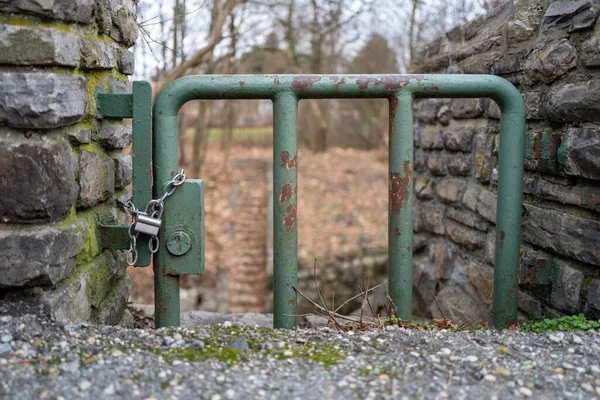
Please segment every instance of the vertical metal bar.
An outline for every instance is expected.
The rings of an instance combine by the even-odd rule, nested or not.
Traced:
[[[389,143],[389,203],[388,226],[388,250],[389,254],[388,265],[389,294],[397,309],[399,318],[406,322],[411,321],[412,317],[411,305],[412,301],[412,265],[413,245],[412,218],[413,188],[412,181],[413,159],[413,130],[412,95],[406,91],[389,98],[389,116],[390,120]]]
[[[151,113],[152,101],[152,89],[150,84],[145,81],[133,81],[132,131],[132,138],[133,200],[134,204],[138,210],[144,210],[145,206],[152,197],[152,117]],[[141,240],[137,242],[138,257],[136,266],[150,266],[151,256],[147,240]]]
[[[493,306],[493,325],[495,329],[505,329],[517,322],[518,290],[518,269],[521,239],[521,220],[523,193],[523,184],[525,149],[526,136],[525,132],[526,116],[525,105],[518,91],[511,84],[509,92],[513,95],[510,101],[499,102],[502,110],[500,130],[499,178],[497,206]]]
[[[160,197],[166,184],[178,171],[177,113],[181,105],[167,97],[164,92],[154,103],[153,122],[154,199]],[[156,328],[180,325],[180,299],[179,276],[167,274],[161,259],[169,256],[165,245],[166,237],[164,229],[159,232],[160,246],[159,251],[154,257],[155,324]],[[163,222],[165,226],[169,225],[168,216],[166,213]]]
[[[297,275],[298,261],[297,256],[298,232],[297,209],[298,204],[297,191],[297,147],[298,101],[295,95],[290,91],[284,91],[277,94],[273,100],[274,129],[273,142],[273,169],[274,177],[273,181],[274,265],[274,328],[296,329],[296,315],[297,295],[293,287],[297,285]]]

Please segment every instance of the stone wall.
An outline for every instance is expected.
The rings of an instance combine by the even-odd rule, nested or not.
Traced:
[[[599,0],[522,0],[507,2],[487,15],[456,27],[418,52],[413,71],[423,73],[495,74],[509,80],[519,88],[527,105],[527,141],[524,192],[522,255],[557,267],[556,280],[552,286],[520,285],[519,306],[522,317],[540,317],[585,312],[589,318],[600,319],[600,26],[598,22]],[[446,316],[459,320],[488,319],[491,302],[495,229],[499,132],[499,109],[493,102],[479,99],[421,100],[415,106],[415,198],[414,231],[427,238],[427,245],[417,253],[414,269],[415,312],[440,317],[440,312],[433,299],[434,294]]]
[[[138,34],[135,18],[136,8],[133,0],[0,0],[0,287],[5,296],[16,293],[40,302],[48,313],[59,320],[117,323],[122,317],[129,290],[123,254],[104,251],[99,248],[95,233],[96,224],[125,224],[128,220],[122,204],[128,196],[124,188],[131,182],[131,159],[121,151],[131,142],[131,129],[117,121],[104,122],[96,117],[95,92],[128,92],[132,89],[127,75],[133,74],[133,53],[128,50],[135,42]]]

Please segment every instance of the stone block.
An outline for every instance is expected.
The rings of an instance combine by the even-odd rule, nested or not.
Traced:
[[[456,255],[454,246],[449,243],[445,240],[441,241],[432,241],[428,247],[428,256],[435,266],[435,271],[436,281],[440,281],[444,282],[450,279],[454,270],[455,262],[454,262]]]
[[[430,311],[433,318],[441,318],[446,317],[456,324],[480,323],[481,321],[485,322],[489,320],[489,312],[484,310],[487,308],[474,288],[468,284],[461,284],[451,283],[443,288],[437,295],[437,301],[439,305],[440,311],[435,303],[431,305]]]
[[[43,136],[30,139],[18,138],[17,133],[4,130],[0,140],[0,205],[0,220],[5,222],[24,223],[55,221],[63,219],[69,212],[76,201],[78,189],[76,178],[77,168],[77,160],[67,140],[52,140]]]
[[[485,242],[485,238],[482,236],[480,231],[472,229],[457,223],[453,221],[447,221],[446,226],[446,234],[453,242],[463,246],[470,250],[476,250],[484,247]]]
[[[522,291],[519,291],[518,296],[518,310],[525,314],[527,322],[528,321],[533,318],[536,319],[540,319],[546,317],[544,310],[540,301],[526,293]]]
[[[600,320],[600,280],[594,279],[589,283],[587,293],[587,300],[585,308],[585,314],[588,319]]]
[[[498,35],[491,36],[485,35],[480,35],[483,39],[476,41],[468,42],[463,45],[460,49],[456,50],[453,54],[453,58],[457,61],[461,61],[469,57],[476,55],[482,54],[491,50],[499,48],[502,44],[502,36]]]
[[[442,135],[438,128],[430,125],[423,128],[420,133],[420,147],[424,149],[443,149]]]
[[[450,151],[454,151],[471,152],[472,148],[473,138],[477,130],[473,128],[462,128],[458,129],[453,129],[443,130],[442,137],[445,148]]]
[[[545,93],[544,100],[542,103],[542,113],[544,117],[552,121],[559,122],[600,122],[600,80],[596,79],[586,81],[566,84],[557,87],[553,87],[550,91]]]
[[[135,60],[134,53],[129,51],[125,50],[119,52],[118,65],[120,71],[124,74],[129,75],[133,75],[135,67]]]
[[[523,55],[522,53],[514,53],[510,54],[505,54],[501,56],[498,60],[494,61],[491,72],[496,75],[504,75],[518,72],[522,71]]]
[[[541,110],[542,97],[542,93],[537,91],[531,92],[525,92],[521,94],[525,102],[526,106],[526,115],[528,120],[537,120],[542,119]]]
[[[495,245],[496,235],[495,230],[493,230],[486,235],[486,242],[484,252],[484,257],[485,261],[493,265],[495,265]]]
[[[496,60],[500,57],[500,53],[495,52],[495,53],[478,54],[468,58],[462,61],[458,64],[459,68],[466,74],[490,74],[492,66]]]
[[[79,222],[64,227],[44,226],[27,227],[15,225],[3,225],[0,230],[0,283],[0,287],[6,288],[13,287],[24,287],[46,285],[54,285],[66,277],[74,268],[78,257],[84,248],[84,242],[89,232],[85,224]]]
[[[596,211],[600,211],[600,187],[582,184],[573,186],[564,185],[560,183],[550,181],[543,179],[539,179],[535,187],[535,194],[540,197],[550,200],[556,201],[565,204],[571,204],[590,209]]]
[[[446,212],[447,217],[462,224],[476,229],[484,232],[488,230],[488,224],[484,221],[476,214],[468,210],[460,209],[449,208]]]
[[[468,261],[466,268],[466,273],[470,283],[476,290],[482,301],[487,306],[488,310],[492,303],[494,269],[488,266],[476,263],[472,261]]]
[[[564,150],[564,154],[558,157],[564,158],[564,170],[569,175],[582,177],[590,179],[600,180],[600,131],[596,128],[569,128],[563,138],[563,143],[560,150]]]
[[[120,154],[114,158],[115,164],[115,188],[119,189],[128,186],[132,181],[132,159],[130,155],[124,154]]]
[[[130,47],[134,45],[137,39],[139,33],[138,31],[138,27],[133,14],[127,7],[122,7],[117,12],[112,15],[112,27],[109,35],[115,40],[124,44]]]
[[[501,112],[500,108],[496,102],[494,101],[488,101],[488,106],[486,110],[486,116],[487,118],[496,119],[500,119],[501,117]]]
[[[535,36],[541,23],[541,19],[545,4],[543,0],[530,0],[517,2],[509,20],[507,24],[506,34],[508,43],[519,43],[530,39]]]
[[[463,189],[465,185],[465,181],[458,179],[442,179],[437,183],[436,188],[436,192],[439,198],[445,202],[452,203],[458,202],[461,198]]]
[[[106,199],[114,193],[114,181],[115,177],[113,160],[109,157],[103,154],[100,150],[93,148],[82,148],[79,163],[80,168],[79,179],[80,190],[77,205],[80,207],[88,207]]]
[[[73,127],[75,128],[65,129],[64,133],[71,143],[76,144],[86,144],[91,142],[91,129],[87,128],[79,127]]]
[[[497,195],[494,193],[484,189],[482,189],[479,193],[477,200],[477,208],[476,210],[478,214],[488,221],[494,223],[496,222],[497,202]]]
[[[600,37],[594,35],[589,39],[582,44],[580,52],[580,59],[585,66],[589,68],[595,68],[600,67]]]
[[[0,72],[0,121],[14,127],[47,129],[65,126],[81,121],[88,115],[89,105],[87,79],[75,75],[39,72]]]
[[[111,9],[110,0],[96,0],[96,21],[101,32],[105,34],[110,34],[112,27],[112,16]]]
[[[474,142],[474,152],[475,176],[480,182],[484,183],[489,182],[494,165],[495,160],[492,156],[493,148],[494,135],[489,135],[483,132],[479,132],[475,137]]]
[[[110,43],[99,40],[82,37],[79,39],[80,57],[81,61],[79,66],[83,69],[113,69],[117,64],[117,49]]]
[[[482,116],[485,108],[484,103],[484,99],[472,98],[459,98],[455,99],[452,99],[450,108],[453,118],[458,119],[467,119],[478,118]]]
[[[428,262],[420,261],[415,261],[413,264],[413,292],[412,311],[414,315],[425,316],[429,315],[429,307],[434,302],[435,290],[435,269],[434,265]]]
[[[435,182],[431,175],[427,173],[423,174],[420,174],[417,178],[414,183],[414,192],[416,197],[421,200],[428,200],[433,199],[435,194],[434,190]]]
[[[419,99],[415,101],[414,112],[414,116],[415,120],[421,122],[425,123],[430,124],[436,123],[437,117],[439,111],[442,106],[450,102],[446,99]]]
[[[477,186],[473,185],[468,185],[464,192],[462,200],[463,204],[471,211],[476,211],[477,207],[477,202],[481,188]]]
[[[124,274],[119,281],[115,282],[112,290],[100,305],[100,306],[92,310],[92,319],[95,323],[109,325],[115,325],[120,322],[126,308],[130,289],[130,280],[128,275]]]
[[[88,276],[88,291],[91,305],[97,309],[103,301],[110,293],[114,288],[120,279],[125,273],[125,267],[124,262],[118,262],[110,252],[105,251],[89,263],[81,268]]]
[[[60,284],[52,291],[44,293],[42,299],[42,303],[47,314],[58,323],[79,323],[91,320],[92,314],[92,308],[88,292],[88,286],[89,282],[87,273],[74,274]]]
[[[51,29],[32,28],[8,25],[0,25],[0,63],[4,64],[23,65],[50,65],[74,67],[78,65],[79,59],[79,46],[77,36],[71,33],[66,33]]]
[[[419,172],[426,172],[428,169],[428,154],[418,151],[416,151],[414,155],[414,160],[413,167],[414,171]]]
[[[554,252],[590,264],[600,266],[600,221],[579,217],[549,209],[543,209],[532,205],[524,204],[526,212],[522,227],[523,240],[529,243]]]
[[[93,139],[104,147],[114,149],[121,149],[130,145],[132,138],[132,127],[118,123],[103,123],[99,130],[93,135]]]
[[[452,155],[446,155],[445,160],[449,173],[454,176],[469,176],[471,173],[472,161],[472,157],[465,155],[456,154]]]
[[[546,44],[543,48],[534,50],[529,56],[524,66],[525,76],[524,83],[528,85],[533,85],[538,82],[551,83],[555,81],[571,70],[577,67],[578,52],[568,39],[561,39]]]
[[[580,298],[581,288],[584,278],[584,273],[569,266],[562,262],[558,262],[559,270],[557,276],[557,282],[552,286],[551,305],[559,310],[571,313],[576,313],[580,311]]]
[[[545,11],[543,28],[547,30],[552,29],[566,30],[569,32],[577,31],[593,27],[598,15],[594,10],[594,2],[591,0],[560,0],[551,3]]]
[[[449,125],[452,119],[452,113],[451,113],[449,105],[443,105],[439,110],[437,116],[437,121],[441,124],[445,126]]]
[[[93,10],[94,12],[94,0],[54,0],[50,1],[44,0],[3,0],[1,4],[0,12],[7,13],[19,13],[38,16],[51,19],[55,19],[73,22],[86,23],[91,21]]]
[[[435,205],[422,204],[419,208],[419,212],[420,228],[424,231],[441,235],[445,234],[445,229],[444,216],[445,210],[443,206]]]
[[[445,167],[444,158],[440,155],[436,155],[432,154],[428,156],[427,165],[430,172],[434,175],[439,176],[443,176],[447,175],[446,165]]]

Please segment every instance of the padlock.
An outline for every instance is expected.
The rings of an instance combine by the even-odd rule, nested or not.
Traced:
[[[136,223],[134,229],[137,232],[145,234],[153,237],[157,236],[162,222],[160,218],[155,218],[146,214],[141,213],[138,214]]]

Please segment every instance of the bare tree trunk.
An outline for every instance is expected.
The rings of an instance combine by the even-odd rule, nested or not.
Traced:
[[[417,45],[415,36],[416,20],[417,11],[420,4],[420,0],[413,0],[412,5],[411,16],[409,30],[409,60],[408,65],[412,65],[415,57],[416,47]]]
[[[213,102],[199,102],[198,114],[196,118],[193,146],[193,177],[200,177],[208,140],[212,108]]]
[[[233,140],[233,130],[235,123],[235,114],[234,105],[231,101],[227,101],[225,105],[224,114],[226,117],[221,144],[221,147],[224,152],[223,163],[223,170],[226,177],[229,177],[229,162]],[[233,14],[231,14],[229,28],[231,40],[230,47],[230,51],[225,69],[227,74],[231,74],[235,73],[235,68],[233,60],[236,54],[237,46],[237,30],[235,24],[235,19]]]

